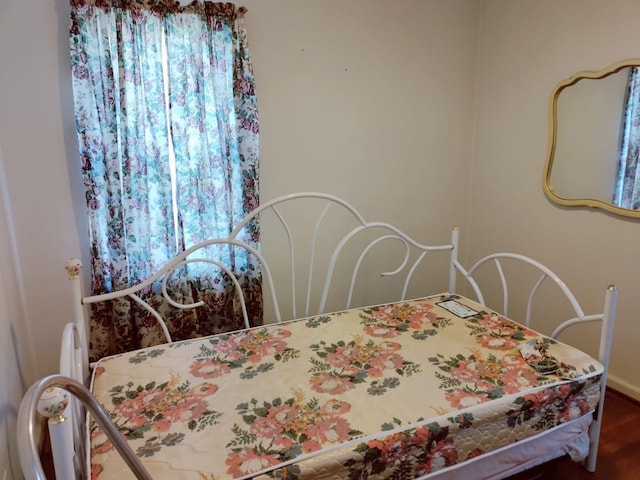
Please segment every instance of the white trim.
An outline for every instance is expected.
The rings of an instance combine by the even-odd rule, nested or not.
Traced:
[[[607,379],[607,385],[611,388],[632,398],[640,402],[640,387],[632,384],[627,381],[609,373]]]

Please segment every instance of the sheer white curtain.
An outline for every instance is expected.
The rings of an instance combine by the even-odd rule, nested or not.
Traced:
[[[635,67],[630,69],[623,121],[616,185],[613,200],[614,205],[627,209],[640,210],[640,167],[638,169],[640,153],[640,69]]]
[[[126,288],[153,274],[180,250],[206,239],[227,236],[235,225],[258,204],[258,125],[256,97],[244,23],[245,10],[230,3],[199,2],[183,7],[171,0],[72,0],[70,40],[77,133],[89,218],[93,294]],[[227,282],[204,277],[190,264],[175,280],[175,299],[187,299],[206,288],[208,297],[215,297],[216,308],[174,313],[164,311],[172,338],[181,339],[240,328],[243,324],[230,305],[226,312],[220,305],[229,305],[235,289]],[[135,306],[120,302],[102,310],[95,304],[91,319],[92,358],[158,343],[165,338],[148,315],[135,313]],[[228,263],[246,272],[246,294],[254,325],[262,322],[261,269],[246,258],[228,258]],[[257,246],[260,236],[255,224],[241,240]],[[162,307],[159,285],[149,292],[153,305]]]

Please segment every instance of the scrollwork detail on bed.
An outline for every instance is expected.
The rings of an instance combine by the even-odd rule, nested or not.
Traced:
[[[410,285],[423,281],[428,255],[432,252],[450,252],[453,247],[450,243],[426,245],[418,242],[394,225],[385,222],[367,221],[351,204],[338,197],[316,191],[281,196],[265,203],[248,215],[233,229],[228,238],[205,240],[181,252],[152,276],[127,289],[96,295],[83,296],[82,292],[77,294],[88,308],[87,317],[93,317],[102,326],[91,333],[91,357],[94,362],[106,353],[113,354],[148,346],[287,320],[370,303],[367,296],[369,290],[392,292],[388,299],[405,299],[410,293]],[[151,340],[141,345],[123,344],[118,351],[108,351],[103,338],[106,328],[145,330]],[[265,225],[270,219],[272,235],[278,235],[265,246],[258,248],[239,240],[258,221]],[[180,331],[179,320],[170,308],[198,316],[197,329]],[[232,256],[251,258],[255,271],[249,272],[234,268]],[[361,279],[370,275],[371,269],[376,269],[376,276],[386,279],[385,287],[376,289]],[[210,295],[209,288],[200,287],[208,277],[208,284],[215,285],[217,295]],[[176,271],[181,271],[179,282],[172,279]],[[73,283],[75,289],[82,287],[79,281]],[[297,218],[303,211],[304,221]],[[189,270],[197,266],[197,273]],[[416,279],[421,270],[423,277]],[[218,295],[220,289],[227,293]],[[107,321],[116,326],[106,326]]]

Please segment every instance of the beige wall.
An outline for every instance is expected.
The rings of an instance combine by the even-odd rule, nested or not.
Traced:
[[[449,226],[460,221],[466,206],[471,140],[476,33],[476,3],[472,0],[405,0],[391,6],[389,2],[378,0],[342,1],[249,0],[242,3],[248,7],[247,24],[258,95],[261,130],[261,191],[264,199],[295,191],[318,190],[339,195],[354,203],[369,218],[372,214],[394,220],[423,237],[427,234],[447,239]],[[453,192],[448,188],[451,184],[458,186]]]
[[[15,439],[18,408],[22,396],[30,384],[34,373],[33,369],[34,351],[29,343],[28,324],[24,306],[20,278],[16,268],[16,250],[15,239],[12,234],[12,220],[6,185],[2,150],[0,149],[0,354],[0,478],[4,479],[19,478],[20,469]]]
[[[63,112],[62,104],[68,102],[71,87],[68,81],[68,42],[64,39],[67,22],[58,18],[58,7],[68,20],[68,8],[50,1],[26,2],[15,0],[1,0],[0,5],[0,158],[0,308],[0,478],[7,480],[22,478],[16,450],[15,423],[20,401],[24,392],[38,377],[54,372],[58,363],[59,343],[63,323],[70,314],[69,296],[65,294],[64,262],[69,256],[78,255],[79,243],[70,195],[69,173],[65,144],[65,131],[74,132],[72,112]]]
[[[42,375],[53,372],[58,362],[59,340],[64,323],[71,315],[64,263],[69,257],[80,255],[80,237],[86,237],[86,230],[79,230],[74,211],[70,178],[78,179],[76,156],[71,152],[76,151],[70,77],[68,32],[69,6],[66,0],[29,2],[4,0],[0,5],[0,140],[5,167],[7,194],[10,201],[17,252],[17,266],[21,274],[28,319],[36,333],[33,343],[37,356],[36,373]],[[31,35],[24,35],[25,29],[30,31]]]
[[[467,212],[469,169],[471,159],[477,6],[474,0],[403,0],[395,9],[382,0],[346,1],[249,0],[244,2],[249,11],[246,19],[259,103],[261,164],[260,185],[263,200],[298,191],[322,191],[343,197],[359,209],[366,218],[393,222],[419,239],[443,243],[449,241],[451,227],[465,223]],[[270,259],[277,250],[270,247],[270,225],[264,221],[263,228],[264,247]],[[367,298],[383,298],[384,286],[368,287]],[[445,280],[437,290],[431,282],[424,280],[424,289],[438,292],[447,288]]]
[[[581,70],[597,70],[625,58],[640,57],[640,30],[636,27],[640,14],[640,3],[636,0],[483,0],[481,9],[478,64],[478,86],[470,227],[473,240],[468,242],[470,257],[476,257],[492,249],[518,250],[536,257],[548,264],[595,310],[600,307],[605,286],[616,283],[619,293],[618,314],[611,363],[611,385],[640,398],[639,350],[637,344],[640,337],[640,297],[637,292],[640,285],[640,221],[618,217],[598,211],[562,208],[547,201],[540,186],[547,147],[547,106],[551,91],[558,82]],[[590,336],[572,339],[589,348],[592,353],[594,348]]]

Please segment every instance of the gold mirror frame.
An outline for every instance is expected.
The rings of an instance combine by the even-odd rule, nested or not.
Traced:
[[[640,58],[634,58],[620,61],[600,71],[582,71],[575,74],[569,78],[557,84],[552,93],[550,101],[549,116],[549,124],[550,128],[548,153],[545,166],[543,180],[543,188],[546,196],[552,201],[560,205],[566,206],[598,208],[619,215],[640,219],[640,211],[622,208],[602,200],[587,198],[563,198],[551,189],[551,175],[557,140],[557,104],[560,93],[566,88],[574,84],[583,79],[601,79],[618,72],[622,69],[628,67],[640,66]]]

